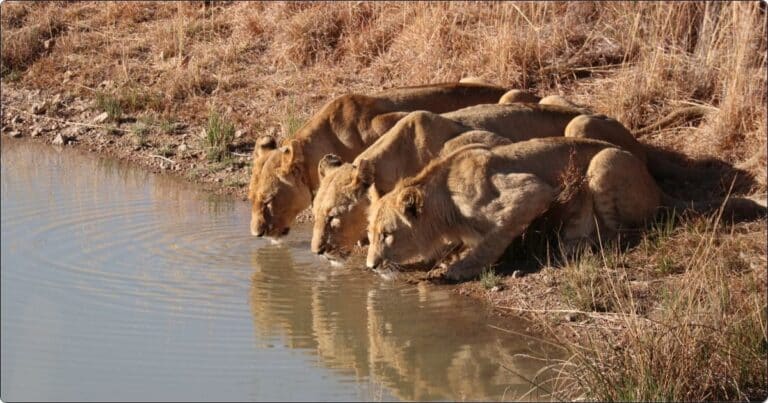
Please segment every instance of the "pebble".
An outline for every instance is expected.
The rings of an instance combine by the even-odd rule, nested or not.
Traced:
[[[22,135],[20,131],[16,130],[12,131],[9,134],[10,137],[17,138],[22,137]]]
[[[33,114],[40,115],[45,113],[46,107],[47,106],[45,102],[40,102],[32,105],[31,111]]]
[[[107,112],[103,112],[95,117],[93,120],[94,123],[103,123],[107,121],[109,117],[108,113]]]
[[[186,152],[188,150],[188,146],[184,143],[183,143],[177,147],[177,150],[180,152]]]
[[[519,270],[514,270],[512,274],[512,278],[520,278],[524,277],[525,273],[523,271]]]
[[[580,320],[584,318],[584,315],[580,313],[574,312],[569,312],[564,315],[564,319],[569,322],[575,322]]]
[[[498,292],[502,290],[503,288],[504,287],[498,285],[493,287],[489,290],[492,292]]]
[[[60,133],[59,133],[52,142],[52,144],[57,145],[64,145],[68,144],[71,140],[72,139],[67,136],[65,136]]]
[[[32,137],[36,137],[42,134],[42,128],[38,126],[37,126],[33,128],[31,134]]]

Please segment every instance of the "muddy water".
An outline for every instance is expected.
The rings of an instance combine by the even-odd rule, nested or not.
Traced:
[[[388,281],[357,267],[333,268],[309,252],[309,228],[296,228],[283,245],[271,245],[248,235],[248,205],[228,198],[215,198],[173,178],[151,174],[111,160],[3,138],[1,167],[2,259],[1,399],[6,400],[274,400],[515,399],[531,387],[513,372],[532,377],[543,363],[518,354],[546,355],[541,345],[529,339],[511,336],[487,326],[497,322],[483,306],[441,290]],[[524,326],[504,320],[503,327]]]

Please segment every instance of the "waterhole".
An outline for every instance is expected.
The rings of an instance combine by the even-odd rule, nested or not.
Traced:
[[[523,322],[491,316],[485,306],[444,289],[386,280],[358,266],[335,268],[309,252],[310,228],[296,227],[282,245],[272,245],[248,234],[249,206],[243,201],[210,195],[181,180],[152,173],[109,159],[22,141],[3,138],[1,164],[1,196],[2,400],[35,400],[113,401],[118,400],[491,400],[519,398],[532,387],[524,378],[533,378],[545,363],[527,356],[543,357],[550,353],[538,340],[498,331],[488,324],[521,330]]]

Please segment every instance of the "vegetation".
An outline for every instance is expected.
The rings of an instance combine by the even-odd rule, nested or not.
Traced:
[[[498,275],[493,267],[488,267],[484,269],[481,275],[480,280],[481,285],[486,289],[489,290],[502,284],[502,276]]]
[[[213,110],[210,112],[205,132],[204,141],[208,160],[211,161],[221,162],[225,160],[229,157],[229,146],[234,139],[235,131],[234,125],[221,116],[217,111]]]
[[[63,93],[92,100],[116,122],[127,114],[152,113],[205,129],[204,147],[211,164],[186,171],[192,180],[227,166],[236,126],[253,135],[268,132],[291,136],[307,116],[333,97],[347,92],[368,93],[391,87],[450,81],[473,75],[506,87],[530,89],[541,95],[560,94],[638,129],[685,105],[701,105],[712,111],[697,121],[682,119],[671,127],[638,137],[644,143],[699,160],[713,158],[733,169],[684,182],[660,183],[669,195],[701,199],[728,194],[733,172],[740,176],[734,194],[765,194],[767,171],[766,12],[760,2],[471,2],[262,2],[216,2],[207,12],[199,2],[46,2],[28,3],[7,1],[1,6],[2,46],[0,69],[3,85]],[[766,292],[765,221],[729,225],[714,218],[671,217],[645,232],[627,249],[608,247],[564,258],[564,263],[506,283],[504,293],[492,293],[501,307],[534,311],[577,311],[584,321],[559,323],[551,312],[534,315],[567,350],[571,359],[557,364],[562,374],[546,386],[561,397],[606,400],[725,400],[763,398],[768,394]],[[174,124],[161,121],[159,133],[178,146],[185,139],[173,135]],[[478,287],[491,288],[500,281],[499,275],[488,269]],[[226,118],[210,109],[210,105],[227,105]],[[574,391],[574,396],[560,396],[558,391]]]

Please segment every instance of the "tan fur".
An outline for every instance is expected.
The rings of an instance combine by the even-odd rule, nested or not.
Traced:
[[[570,109],[532,104],[512,104],[504,105],[493,104],[474,106],[440,115],[424,111],[411,112],[349,164],[321,165],[320,169],[325,173],[313,203],[313,211],[315,218],[312,243],[312,250],[332,258],[345,257],[357,240],[364,239],[368,203],[367,193],[369,186],[373,183],[377,192],[384,194],[391,190],[400,179],[416,174],[430,161],[441,153],[446,145],[450,150],[469,143],[481,142],[491,146],[538,137],[562,136],[567,125],[579,113]],[[373,177],[368,182],[360,179],[364,177]],[[473,129],[483,129],[469,133]]]
[[[576,104],[569,100],[559,95],[550,95],[545,97],[538,101],[539,104],[544,105],[552,105],[570,108],[582,111],[582,113],[590,113],[589,109]]]
[[[566,241],[593,238],[597,231],[592,215],[597,217],[601,238],[605,239],[620,228],[637,226],[654,215],[661,202],[661,192],[641,161],[631,154],[605,142],[572,138],[535,139],[491,149],[477,145],[468,146],[432,162],[416,176],[402,181],[389,193],[374,201],[370,209],[368,232],[371,243],[368,251],[367,266],[377,267],[384,263],[406,264],[433,260],[447,243],[464,246],[457,259],[450,263],[443,274],[448,278],[456,280],[474,277],[486,266],[495,262],[514,238],[522,234],[531,222],[555,205],[559,194],[566,187],[565,178],[577,176],[585,184],[577,190],[584,193],[559,207]]]
[[[630,152],[645,164],[647,159],[644,146],[638,142],[629,130],[616,120],[602,115],[580,115],[573,119],[568,125],[565,130],[565,137],[587,138],[605,141],[619,146],[623,149]]]
[[[480,77],[474,76],[469,76],[463,78],[459,80],[459,83],[482,84],[483,85],[492,85],[491,83],[484,79]]]
[[[294,139],[286,140],[280,149],[257,146],[254,152],[254,161],[248,196],[252,202],[251,233],[258,236],[279,237],[287,233],[296,215],[311,204],[312,194],[319,184],[318,163],[325,154],[334,153],[345,161],[350,161],[380,136],[396,122],[399,115],[391,113],[401,111],[426,110],[441,113],[472,105],[495,102],[506,91],[502,88],[484,85],[451,83],[390,89],[370,96],[352,94],[339,97],[329,102],[303,126],[297,132]]]
[[[526,103],[535,103],[539,102],[540,98],[534,94],[526,91],[517,89],[513,89],[504,94],[498,101],[499,104]]]

